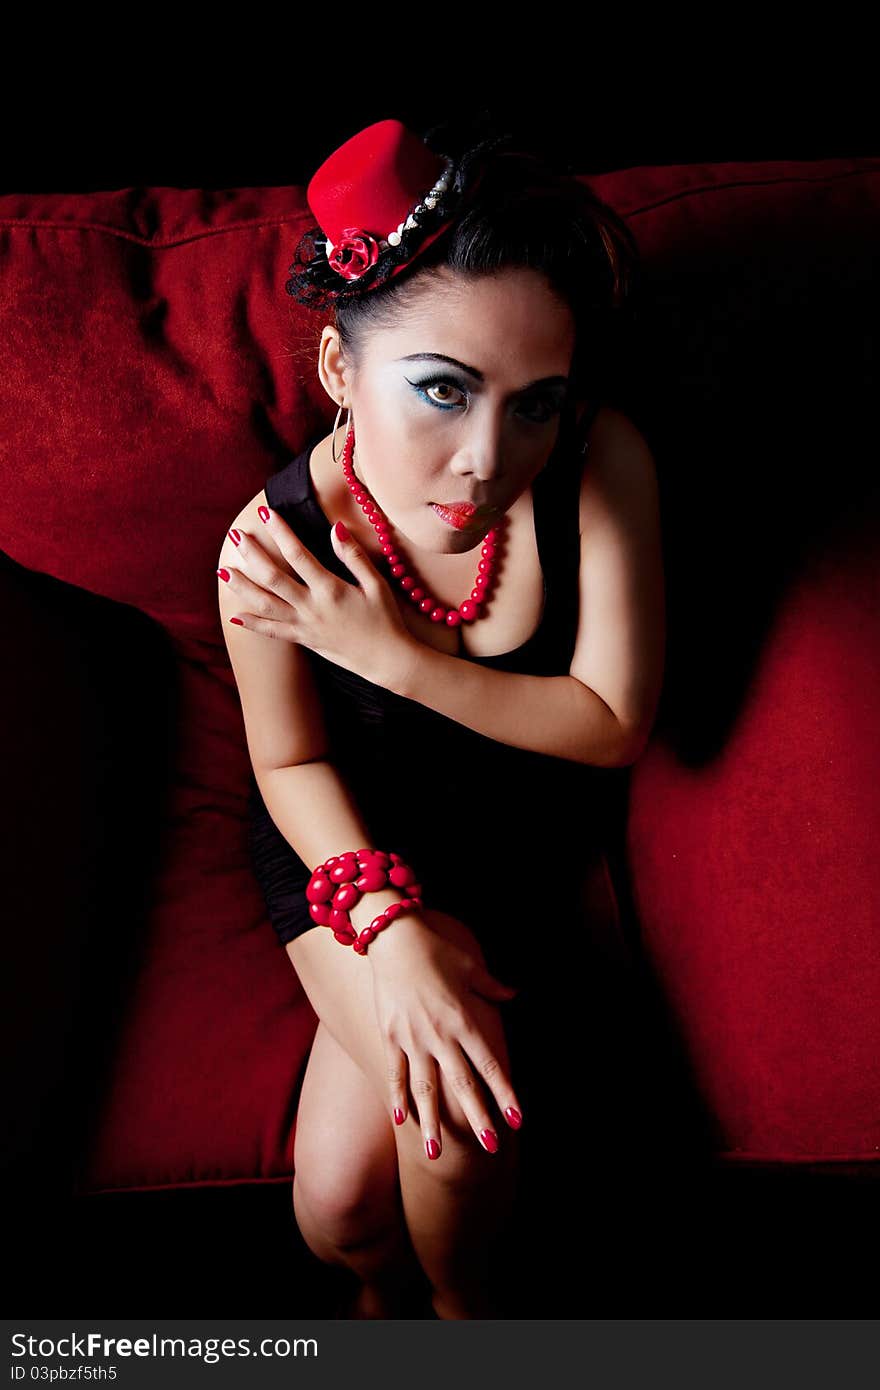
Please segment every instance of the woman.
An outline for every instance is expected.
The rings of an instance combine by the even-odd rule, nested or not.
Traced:
[[[358,1275],[354,1317],[405,1316],[421,1283],[439,1318],[503,1316],[492,1254],[512,1212],[530,1118],[544,1146],[585,1107],[570,1060],[553,1050],[574,1013],[593,1019],[605,984],[578,912],[577,881],[591,816],[589,770],[631,764],[646,743],[660,694],[664,643],[663,583],[655,469],[645,440],[624,413],[601,403],[635,250],[622,223],[576,179],[558,174],[502,137],[480,141],[454,157],[391,119],[365,128],[333,153],[308,184],[308,201],[319,225],[302,238],[286,289],[302,303],[332,313],[317,346],[317,375],[339,409],[335,427],[274,476],[233,522],[218,561],[220,614],[242,706],[254,776],[252,851],[272,921],[319,1020],[298,1103],[293,1198],[297,1224],[313,1253]],[[607,1058],[595,1060],[585,1109],[605,1104],[616,1080]],[[542,1190],[549,1221],[569,1220],[559,1183]],[[569,1044],[578,1048],[591,1024],[575,1018]],[[343,862],[358,847],[385,857]]]

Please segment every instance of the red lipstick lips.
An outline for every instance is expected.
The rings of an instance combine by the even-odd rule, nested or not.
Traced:
[[[486,523],[482,509],[478,509],[471,503],[440,504],[432,503],[431,507],[440,518],[448,524],[458,529],[471,529]]]

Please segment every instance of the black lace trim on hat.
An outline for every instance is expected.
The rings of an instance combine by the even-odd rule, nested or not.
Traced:
[[[461,211],[488,154],[509,143],[512,137],[508,132],[482,140],[455,160],[449,170],[448,187],[435,195],[435,207],[429,208],[420,202],[409,214],[418,225],[402,230],[399,243],[381,250],[377,259],[356,281],[346,281],[328,263],[326,251],[327,238],[319,226],[310,227],[301,237],[295,249],[294,260],[289,267],[285,290],[300,303],[314,309],[325,310],[356,298],[387,281],[395,269],[416,257],[425,238]]]

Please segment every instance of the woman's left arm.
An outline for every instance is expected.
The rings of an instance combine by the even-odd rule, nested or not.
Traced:
[[[389,688],[491,738],[516,747],[596,766],[624,766],[638,759],[651,733],[662,686],[665,655],[665,596],[658,489],[654,458],[643,436],[625,414],[603,406],[592,427],[580,491],[581,558],[579,572],[579,614],[575,648],[568,675],[538,676],[490,669],[416,642],[411,648],[411,661],[399,663]]]

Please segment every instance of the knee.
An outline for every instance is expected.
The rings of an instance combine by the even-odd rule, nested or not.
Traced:
[[[321,1235],[322,1242],[340,1252],[364,1246],[386,1237],[398,1219],[396,1208],[396,1174],[393,1185],[389,1182],[379,1184],[355,1181],[351,1175],[311,1174],[297,1170],[293,1184],[293,1203],[300,1227],[306,1224]]]
[[[415,1116],[408,1117],[400,1132],[399,1143],[406,1147],[405,1162],[418,1164],[418,1169],[425,1177],[461,1194],[481,1190],[498,1193],[499,1198],[514,1178],[519,1166],[519,1138],[503,1121],[493,1122],[490,1126],[497,1136],[498,1148],[494,1154],[485,1149],[463,1111],[453,1118],[441,1108],[441,1151],[438,1159],[428,1159],[424,1139]]]

